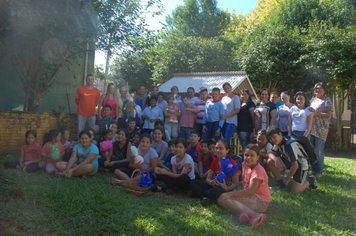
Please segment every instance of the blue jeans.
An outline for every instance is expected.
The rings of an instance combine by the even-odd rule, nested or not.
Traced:
[[[303,137],[305,132],[306,131],[293,131],[292,134],[292,136],[294,136],[298,138]],[[307,137],[309,141],[310,139],[310,132],[308,136]]]
[[[222,131],[223,136],[225,140],[227,140],[230,144],[231,142],[231,138],[233,135],[236,128],[236,125],[229,123],[224,123],[224,124],[221,131]]]
[[[79,134],[85,127],[86,122],[89,130],[91,128],[95,125],[96,120],[96,116],[87,116],[79,115],[78,113],[77,118],[77,123],[78,131],[77,136],[79,139]]]
[[[186,139],[189,143],[190,141],[190,133],[193,129],[194,128],[181,127],[180,130],[179,138],[181,138]]]
[[[315,174],[321,174],[323,173],[324,159],[324,150],[325,142],[324,140],[314,136],[315,135],[311,135],[311,142],[317,152],[318,152],[319,156],[318,162],[312,165],[312,169]]]
[[[200,137],[202,137],[202,127],[203,127],[202,123],[196,123],[196,129],[198,132]]]
[[[243,150],[250,142],[250,138],[251,132],[238,132],[238,137],[240,141],[241,146],[242,144]]]
[[[220,136],[215,136],[215,134],[217,130],[219,127],[219,121],[215,121],[217,122],[207,122],[205,126],[206,126],[207,130],[206,132],[202,134],[202,139],[209,139],[214,138],[218,140],[219,138],[220,140]]]

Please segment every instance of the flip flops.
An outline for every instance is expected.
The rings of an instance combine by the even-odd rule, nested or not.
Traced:
[[[267,215],[265,214],[261,215],[254,215],[251,219],[249,223],[249,225],[253,228],[257,227],[266,219]]]
[[[242,212],[239,217],[239,222],[242,224],[249,223],[251,219],[250,218],[246,212]]]
[[[120,180],[115,178],[110,178],[109,181],[111,185],[115,186],[119,184],[120,182]]]

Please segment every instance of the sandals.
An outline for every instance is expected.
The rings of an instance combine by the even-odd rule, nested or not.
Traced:
[[[252,228],[256,228],[257,227],[266,219],[267,215],[265,214],[261,215],[254,215],[251,219],[249,223],[249,224]]]
[[[119,179],[114,178],[110,178],[109,181],[110,184],[114,186],[119,185],[120,181]]]

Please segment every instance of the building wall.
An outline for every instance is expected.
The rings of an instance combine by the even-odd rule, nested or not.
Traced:
[[[85,63],[86,54],[84,53],[75,61],[71,62],[70,66],[65,66],[59,69],[50,86],[43,94],[37,111],[45,111],[58,110],[59,106],[65,107],[65,113],[75,113],[77,107],[74,96],[78,87],[84,85],[85,74],[94,73],[94,51],[95,47],[94,42],[89,44],[89,50],[92,50],[92,53],[88,53],[88,57],[87,66]],[[0,110],[14,110],[23,111],[23,107],[25,99],[25,95],[22,83],[13,66],[10,60],[2,59],[4,60],[0,60],[0,79],[1,83],[0,90]],[[68,91],[69,103],[67,97],[67,87]]]
[[[57,127],[58,119],[53,112],[31,112],[9,111],[0,111],[0,155],[11,153],[15,153],[19,154],[21,151],[21,145],[25,143],[25,132],[31,129],[37,131],[37,142],[42,145],[42,138],[45,133],[52,129]],[[71,136],[70,140],[76,140],[75,136],[77,132],[77,120],[75,114],[66,115],[66,121],[64,125],[69,131]]]

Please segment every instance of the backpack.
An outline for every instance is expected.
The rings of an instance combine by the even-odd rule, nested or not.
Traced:
[[[303,154],[303,157],[309,161],[312,165],[318,162],[319,157],[319,153],[315,151],[315,149],[314,147],[306,137],[297,137],[291,136],[287,142],[286,145],[291,145],[291,143],[296,142],[299,144],[298,146],[300,150]]]

